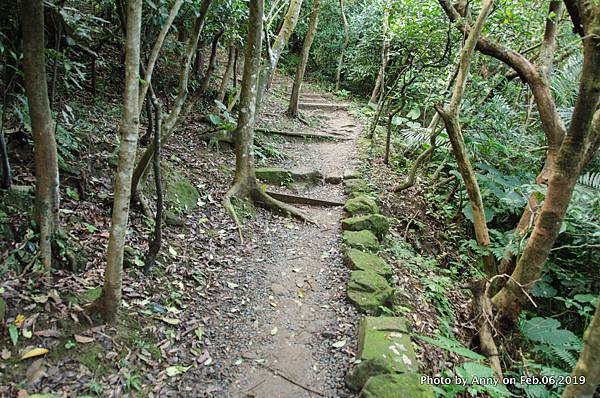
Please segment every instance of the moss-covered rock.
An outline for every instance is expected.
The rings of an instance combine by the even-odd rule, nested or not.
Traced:
[[[375,376],[370,378],[362,390],[358,397],[363,398],[434,398],[435,396],[430,386],[426,384],[421,384],[420,379],[420,375],[416,373],[406,373],[404,374],[386,374]]]
[[[359,250],[377,251],[379,248],[379,242],[376,236],[371,232],[367,230],[362,230],[360,231],[344,231],[342,237],[343,243],[352,248],[361,249]]]
[[[344,253],[344,259],[349,268],[353,270],[357,270],[373,272],[389,279],[393,273],[391,269],[384,260],[377,256],[369,253],[366,253],[357,249],[351,248],[347,248]]]
[[[349,389],[354,392],[359,392],[371,377],[383,374],[389,374],[394,372],[389,362],[380,357],[376,359],[362,361],[353,368],[351,372],[349,372],[345,379],[346,384]]]
[[[347,288],[347,295],[349,300],[361,310],[368,313],[375,314],[380,312],[380,307],[390,303],[394,295],[394,289],[389,285],[384,277],[375,273],[367,271],[353,271],[350,278]]]
[[[185,212],[191,211],[196,205],[200,195],[196,188],[187,180],[183,176],[179,176],[171,181],[167,182],[165,198],[165,202],[170,206],[181,210]]]
[[[344,192],[347,194],[356,193],[360,192],[361,193],[369,192],[370,190],[368,185],[366,181],[362,179],[349,179],[344,181]]]
[[[342,220],[342,229],[352,231],[368,230],[374,233],[378,238],[383,238],[388,231],[390,226],[388,219],[384,216],[377,214],[370,214],[368,215],[358,216]]]
[[[362,360],[379,359],[383,359],[388,362],[393,370],[400,373],[410,372],[414,372],[418,370],[418,365],[412,344],[408,332],[407,322],[404,318],[380,316],[382,317],[365,317],[361,319],[359,330],[359,352],[358,357]]]
[[[352,216],[356,216],[370,214],[379,214],[379,209],[375,201],[366,195],[360,194],[359,196],[350,199],[345,202],[344,209]]]
[[[352,169],[347,169],[349,170],[345,170],[343,174],[343,180],[358,179],[362,178],[361,177],[361,173],[359,171]]]
[[[298,170],[290,170],[282,168],[273,168],[268,167],[264,168],[256,168],[256,174],[257,178],[270,184],[285,185],[299,182],[304,183],[315,184],[323,179],[323,175],[318,171],[314,170],[310,171]]]

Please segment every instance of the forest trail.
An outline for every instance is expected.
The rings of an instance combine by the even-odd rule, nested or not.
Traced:
[[[318,222],[318,226],[290,222],[283,228],[274,227],[267,240],[260,241],[252,255],[245,259],[247,267],[261,270],[263,274],[260,290],[249,305],[257,315],[253,320],[247,320],[245,325],[236,325],[247,331],[247,347],[238,366],[237,376],[229,387],[228,395],[234,397],[286,397],[343,396],[343,378],[350,359],[354,330],[354,311],[345,298],[346,270],[341,260],[340,228],[341,208],[306,207],[302,209]],[[327,177],[341,177],[349,169],[355,152],[355,142],[361,128],[343,107],[326,106],[305,112],[322,120],[317,132],[337,135],[347,139],[335,141],[310,141],[294,139],[285,142],[285,152],[291,156],[278,166],[294,169],[317,170]],[[321,183],[294,193],[316,198],[343,201],[343,186],[339,180],[337,184]],[[302,102],[335,104],[317,92],[303,94]],[[342,343],[345,339],[346,344],[339,348],[333,347]]]

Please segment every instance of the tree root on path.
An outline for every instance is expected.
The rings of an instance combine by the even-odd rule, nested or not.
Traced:
[[[274,374],[275,375],[282,378],[287,381],[307,391],[317,395],[320,396],[325,396],[325,394],[321,392],[296,381],[281,371],[270,367],[264,364],[259,364],[263,367]]]
[[[266,209],[279,213],[285,216],[291,216],[301,221],[307,222],[316,225],[317,223],[300,210],[294,207],[273,198],[263,191],[257,183],[252,184],[248,187],[238,182],[236,182],[225,195],[222,204],[228,214],[232,217],[236,224],[239,232],[240,238],[243,243],[242,225],[233,205],[232,198],[246,198]]]

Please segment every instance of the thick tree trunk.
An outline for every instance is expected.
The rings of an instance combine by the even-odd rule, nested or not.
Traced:
[[[539,68],[541,76],[545,79],[545,84],[549,85],[553,66],[553,59],[558,25],[563,9],[563,5],[561,1],[554,0],[550,2],[548,15],[545,28],[544,35],[540,51]],[[525,237],[532,227],[535,219],[535,215],[541,202],[539,195],[533,194],[529,197],[527,204],[523,210],[522,215],[515,229],[513,236],[513,240],[520,241]],[[541,171],[536,178],[536,184],[542,185],[546,185],[551,173],[552,169],[559,147],[562,137],[550,140],[553,144],[549,147],[545,161]],[[511,249],[512,245],[512,241],[507,247],[498,268],[500,274],[510,274],[513,270],[515,253],[512,253]]]
[[[107,263],[104,278],[104,284],[101,295],[95,303],[95,307],[100,313],[106,322],[115,322],[121,301],[122,287],[123,253],[128,221],[132,173],[135,159],[139,130],[139,82],[140,60],[140,36],[142,13],[142,0],[128,0],[127,20],[125,76],[124,108],[120,128],[121,139],[115,186],[113,209],[107,256]]]
[[[244,68],[237,128],[234,134],[234,139],[236,158],[236,165],[233,185],[224,197],[223,206],[235,221],[240,230],[241,237],[241,226],[232,202],[233,197],[247,198],[269,209],[275,210],[285,214],[291,214],[299,219],[311,221],[303,213],[293,207],[274,199],[265,193],[258,184],[255,173],[253,148],[254,144],[254,126],[256,113],[257,93],[259,86],[260,57],[262,44],[263,14],[263,0],[251,0],[249,4],[250,8],[248,27],[248,35],[245,52]]]
[[[600,382],[600,305],[598,305],[595,314],[584,335],[584,346],[576,366],[573,370],[572,375],[579,382],[585,380],[585,383],[581,383],[577,384],[573,383],[568,384],[563,392],[562,398],[592,398]],[[600,297],[598,302],[600,303]]]
[[[579,10],[583,23],[585,34],[583,38],[584,58],[578,98],[573,113],[568,133],[561,146],[553,166],[553,171],[548,184],[548,190],[539,215],[536,220],[533,231],[509,281],[493,298],[493,304],[504,318],[513,321],[517,318],[522,306],[528,299],[526,293],[540,276],[549,253],[558,235],[578,177],[586,160],[594,149],[600,133],[600,113],[597,109],[600,98],[600,13],[598,7],[584,1],[579,1]]]
[[[24,0],[22,14],[23,22],[23,59],[24,77],[33,137],[34,141],[36,177],[36,210],[40,233],[40,258],[46,270],[50,269],[52,262],[52,248],[53,238],[58,228],[59,192],[59,180],[57,150],[49,102],[46,77],[44,43],[44,13],[42,0]]]
[[[493,0],[483,0],[482,7],[474,27],[470,31],[461,53],[456,81],[451,100],[446,109],[436,106],[438,112],[443,120],[450,139],[454,155],[457,161],[458,167],[466,187],[473,215],[473,221],[477,243],[484,247],[489,246],[490,241],[480,189],[470,162],[464,141],[459,120],[460,106],[468,79],[469,70],[473,53],[488,15],[493,5]],[[483,257],[486,274],[491,278],[496,274],[494,257],[490,254]]]
[[[304,77],[306,66],[309,56],[311,47],[316,33],[318,21],[319,7],[320,7],[319,0],[313,0],[308,29],[304,41],[299,63],[298,63],[294,82],[293,84],[291,97],[288,108],[288,115],[292,117],[297,117],[298,113],[298,108],[301,88]]]
[[[388,62],[389,58],[389,46],[390,46],[387,34],[389,22],[389,10],[387,4],[385,6],[383,20],[383,40],[381,56],[381,63],[378,74],[370,99],[370,103],[375,103],[378,99],[380,91],[384,90],[383,86],[385,83],[385,75]]]
[[[338,60],[338,65],[336,71],[336,80],[335,89],[337,92],[340,88],[341,80],[341,74],[345,52],[348,45],[349,39],[349,29],[347,19],[345,13],[344,0],[340,0],[340,10],[343,24],[344,34],[344,39]]]
[[[173,132],[188,95],[188,86],[193,57],[196,52],[200,35],[203,29],[207,14],[213,0],[203,0],[199,14],[195,22],[192,34],[189,36],[184,55],[181,61],[178,89],[178,93],[170,113],[166,116],[163,127],[163,135],[161,138],[161,146],[169,139]],[[152,159],[154,151],[154,143],[151,143],[142,155],[134,169],[132,181],[132,196],[135,197],[141,181],[147,171]]]
[[[298,21],[299,16],[303,0],[290,0],[289,6],[278,34],[268,52],[269,58],[266,64],[261,69],[257,89],[257,96],[256,107],[259,109],[266,90],[269,83],[276,68],[279,59]]]
[[[234,44],[229,45],[227,64],[225,72],[222,79],[219,90],[219,93],[216,99],[222,103],[223,103],[228,86],[229,88],[229,83],[232,78],[234,66],[235,66],[235,56],[236,48]]]

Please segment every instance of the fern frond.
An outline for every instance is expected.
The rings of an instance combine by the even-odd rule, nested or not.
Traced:
[[[554,354],[564,362],[569,368],[573,368],[576,366],[577,360],[571,352],[566,349],[562,347],[556,346],[552,346],[551,348]]]
[[[586,187],[590,188],[594,190],[600,190],[600,172],[588,172],[578,178],[577,183]]]

